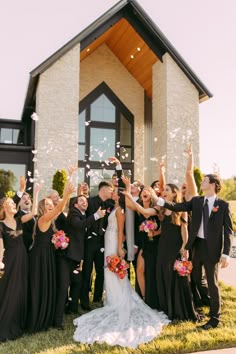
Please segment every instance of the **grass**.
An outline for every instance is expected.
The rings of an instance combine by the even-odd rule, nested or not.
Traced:
[[[136,350],[116,346],[112,347],[105,344],[84,345],[74,342],[72,337],[74,332],[73,319],[78,316],[67,315],[65,321],[65,331],[59,331],[55,329],[51,329],[46,332],[42,332],[32,335],[26,335],[16,340],[0,344],[0,354],[31,354],[35,353],[46,354],[73,354],[77,353],[106,354],[110,353],[119,354],[129,354],[133,353],[138,354],[144,353],[151,354],[151,353],[172,354],[188,353],[205,350],[228,348],[236,347],[236,288],[220,283],[223,304],[222,313],[222,322],[218,328],[207,331],[197,330],[198,325],[191,322],[186,322],[172,323],[164,328],[162,334],[151,342],[141,345]],[[204,310],[206,314],[210,310],[206,307]]]

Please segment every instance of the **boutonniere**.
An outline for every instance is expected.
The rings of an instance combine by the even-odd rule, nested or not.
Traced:
[[[110,207],[108,208],[107,208],[106,212],[109,214],[111,211]]]
[[[212,212],[214,213],[218,212],[219,208],[219,205],[215,206],[212,208]]]

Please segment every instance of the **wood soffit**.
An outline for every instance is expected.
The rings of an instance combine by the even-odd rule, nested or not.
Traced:
[[[89,45],[81,51],[80,60],[82,61],[94,52],[100,46],[105,43],[125,67],[134,77],[144,89],[148,97],[152,98],[152,65],[159,59],[156,55],[125,18],[121,18],[116,24],[111,27]]]

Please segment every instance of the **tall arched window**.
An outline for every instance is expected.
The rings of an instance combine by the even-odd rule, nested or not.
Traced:
[[[90,186],[91,191],[95,190],[99,182],[103,179],[111,179],[115,166],[107,163],[108,157],[115,156],[121,161],[123,169],[129,175],[133,175],[133,167],[134,151],[133,147],[134,137],[134,132],[133,115],[124,105],[108,86],[103,82],[93,91],[80,102],[79,109],[79,143],[79,181],[86,181]]]

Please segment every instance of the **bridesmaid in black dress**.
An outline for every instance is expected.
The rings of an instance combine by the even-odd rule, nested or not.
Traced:
[[[36,231],[34,237],[34,245],[29,254],[29,306],[27,322],[27,326],[29,333],[46,330],[53,325],[53,321],[56,301],[56,262],[54,246],[51,241],[52,237],[56,230],[53,220],[63,211],[71,193],[74,192],[74,186],[68,181],[65,187],[62,200],[54,207],[52,200],[49,197],[44,199],[39,202],[38,211],[38,219],[36,227]]]
[[[174,263],[176,259],[180,259],[183,254],[184,247],[187,241],[188,234],[187,225],[187,212],[175,213],[161,207],[159,214],[159,217],[161,221],[161,234],[159,244],[157,259],[157,289],[160,309],[166,313],[171,320],[198,320],[198,313],[195,311],[191,289],[189,276],[180,276],[174,269]],[[180,197],[178,187],[173,184],[166,184],[163,196],[166,200],[176,203],[180,201]]]
[[[15,218],[14,217],[17,212],[15,202],[10,198],[3,198],[0,202],[0,260],[5,266],[3,275],[0,279],[0,342],[17,338],[24,333],[26,323],[27,307],[28,273],[28,258],[22,236],[22,224],[29,221],[36,214],[37,204],[37,196],[40,188],[35,188],[35,197],[31,213]]]

